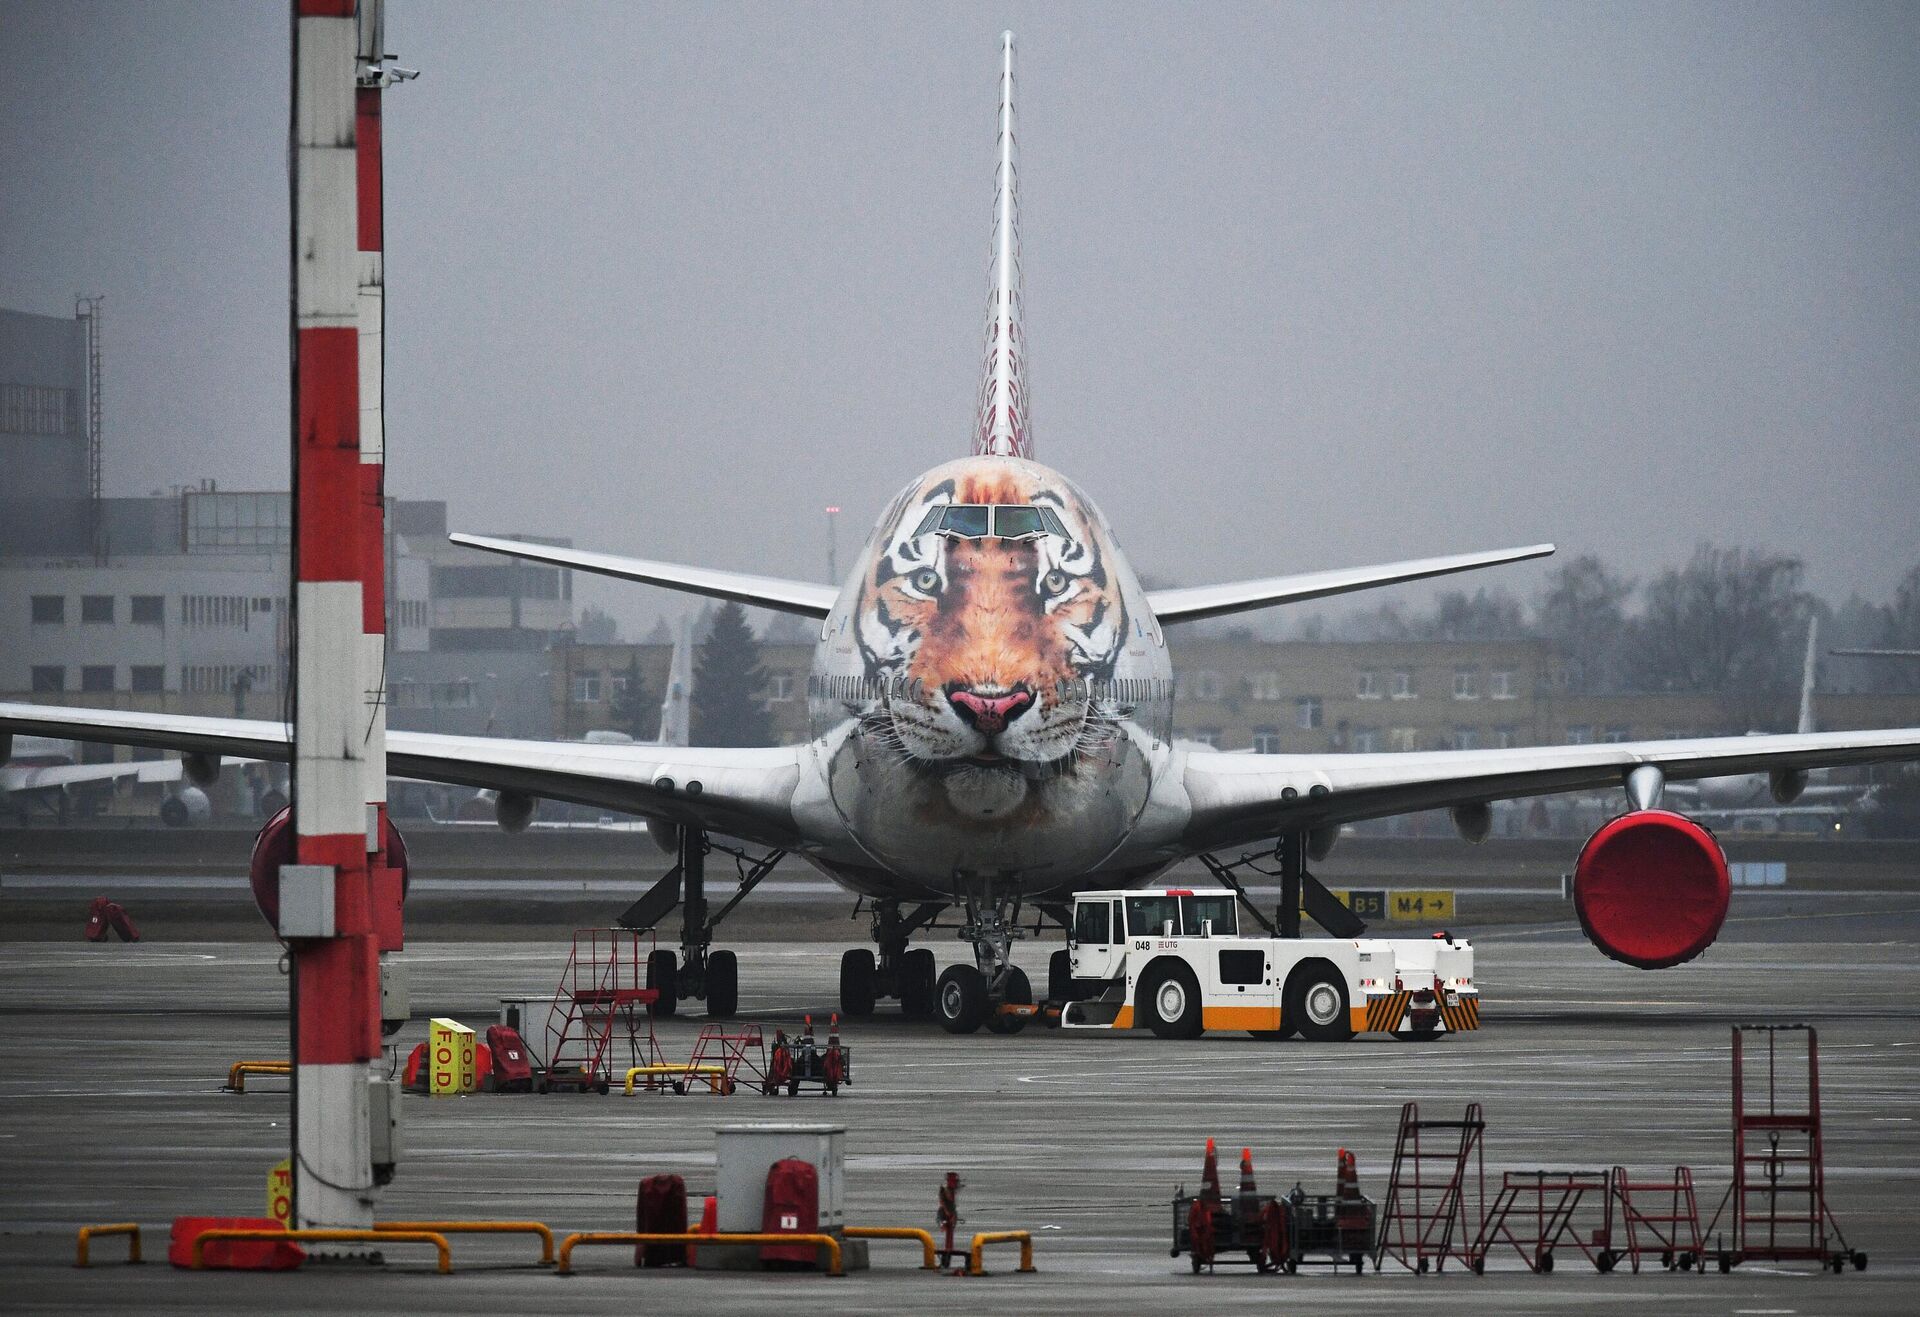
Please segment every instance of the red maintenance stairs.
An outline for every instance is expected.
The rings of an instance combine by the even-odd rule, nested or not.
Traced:
[[[1482,1141],[1486,1126],[1480,1103],[1469,1104],[1460,1120],[1422,1120],[1416,1102],[1403,1105],[1393,1162],[1372,1259],[1377,1272],[1387,1256],[1416,1273],[1442,1270],[1449,1255],[1469,1262],[1479,1223],[1485,1219],[1485,1173]],[[1470,1185],[1474,1192],[1474,1209],[1471,1224],[1467,1207]]]
[[[611,1087],[613,1066],[622,1049],[627,1057],[620,1069],[662,1064],[662,1055],[653,1031],[652,1009],[660,994],[646,983],[648,960],[656,943],[651,930],[578,929],[554,1000],[565,1009],[549,1015],[546,1033],[548,1066],[535,1083],[540,1092],[569,1087],[607,1093]],[[615,1045],[616,1036],[624,1038],[624,1050]]]
[[[1826,1202],[1817,1035],[1811,1025],[1784,1025],[1736,1025],[1732,1030],[1733,1181],[1707,1229],[1709,1236],[1726,1216],[1732,1231],[1731,1245],[1722,1234],[1715,1242],[1718,1270],[1725,1272],[1747,1260],[1811,1261],[1838,1274],[1850,1262],[1857,1271],[1866,1269],[1867,1255],[1848,1246]],[[1798,1078],[1800,1056],[1804,1055],[1805,1079]],[[1757,1072],[1764,1066],[1764,1089]]]

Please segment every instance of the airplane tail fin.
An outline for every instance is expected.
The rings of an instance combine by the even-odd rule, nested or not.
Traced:
[[[1799,711],[1796,731],[1803,734],[1815,731],[1814,707],[1814,696],[1817,668],[1817,641],[1818,617],[1810,617],[1804,662]]]
[[[1013,108],[1013,33],[1002,32],[1003,56],[1000,82],[998,151],[991,270],[982,389],[973,450],[976,455],[1033,456],[1027,409],[1023,333],[1020,321],[1022,283],[1019,259]]]
[[[668,675],[666,692],[662,702],[658,744],[666,746],[688,746],[690,742],[690,699],[692,684],[692,622],[690,617],[682,617],[677,631]]]

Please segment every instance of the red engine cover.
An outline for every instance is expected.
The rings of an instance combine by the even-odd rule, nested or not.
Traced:
[[[1663,968],[1689,961],[1713,943],[1724,921],[1730,898],[1730,879],[1725,854],[1710,832],[1686,817],[1666,811],[1647,810],[1628,813],[1606,823],[1588,840],[1577,862],[1574,881],[1574,907],[1586,936],[1608,957],[1645,969]]]
[[[256,904],[271,927],[278,928],[278,874],[281,867],[296,862],[296,839],[290,806],[281,809],[264,825],[256,837],[250,857],[249,878]],[[400,872],[402,900],[405,896],[409,869],[405,839],[390,818],[385,816],[383,840],[391,866]]]

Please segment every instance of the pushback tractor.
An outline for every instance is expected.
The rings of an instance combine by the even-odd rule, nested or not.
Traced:
[[[1149,1029],[1162,1038],[1194,1038],[1206,1031],[1246,1031],[1258,1037],[1343,1041],[1363,1032],[1423,1040],[1479,1027],[1479,1002],[1472,945],[1443,932],[1423,939],[1245,936],[1240,933],[1235,892],[1165,887],[1077,893],[1069,951],[1075,999],[1060,1008],[1062,1029]]]

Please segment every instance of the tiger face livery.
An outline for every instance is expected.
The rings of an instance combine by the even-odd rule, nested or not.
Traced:
[[[863,733],[910,764],[948,774],[956,805],[971,800],[982,814],[1000,811],[1027,794],[1027,779],[1041,770],[1060,771],[1109,731],[1095,715],[1096,693],[1110,683],[1128,630],[1125,590],[1113,573],[1114,553],[1103,522],[1081,493],[1048,469],[1020,459],[983,457],[939,467],[894,501],[865,561],[852,615],[871,700],[862,717]]]

